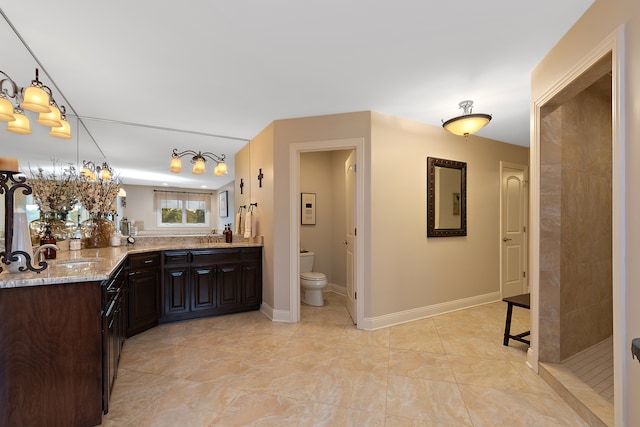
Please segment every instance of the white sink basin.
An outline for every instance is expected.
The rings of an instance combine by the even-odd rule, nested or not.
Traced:
[[[85,266],[89,266],[100,262],[104,260],[103,258],[77,258],[79,259],[63,260],[46,260],[50,265],[57,266],[65,266],[71,268]]]

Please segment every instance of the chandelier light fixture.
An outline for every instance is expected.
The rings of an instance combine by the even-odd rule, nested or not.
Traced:
[[[38,80],[39,70],[35,68],[35,78],[28,87],[20,88],[4,71],[0,72],[5,78],[0,79],[0,121],[7,122],[6,130],[18,134],[31,134],[30,121],[25,114],[25,110],[39,113],[36,122],[43,126],[51,128],[49,135],[65,139],[72,139],[71,127],[66,118],[66,110],[64,106],[58,106],[54,99],[51,89]],[[14,99],[15,105],[9,100]]]
[[[488,114],[476,113],[472,113],[473,101],[471,100],[464,100],[459,103],[459,108],[463,109],[463,115],[455,117],[443,122],[442,126],[446,130],[456,135],[465,136],[465,138],[481,129],[491,121],[492,116]]]
[[[182,166],[180,158],[187,155],[192,156],[191,161],[193,165],[192,172],[193,174],[200,175],[205,172],[205,164],[208,158],[209,159],[217,163],[214,172],[214,176],[224,176],[227,172],[227,167],[225,161],[225,154],[217,155],[213,153],[188,150],[178,152],[174,148],[171,156],[170,171],[174,173],[180,173]]]
[[[94,181],[98,179],[102,181],[110,181],[113,175],[113,171],[106,161],[101,164],[103,165],[97,165],[91,161],[83,161],[83,166],[80,173],[83,177],[90,181]]]

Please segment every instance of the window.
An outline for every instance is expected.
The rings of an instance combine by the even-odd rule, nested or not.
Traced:
[[[158,226],[163,227],[209,227],[209,222],[211,194],[205,193],[174,192],[168,191],[156,191],[155,194]]]

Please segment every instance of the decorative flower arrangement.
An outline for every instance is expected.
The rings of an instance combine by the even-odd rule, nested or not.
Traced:
[[[55,162],[52,172],[46,171],[42,168],[38,168],[37,171],[30,170],[31,174],[31,178],[26,181],[32,188],[34,201],[43,214],[52,213],[65,213],[71,210],[78,200],[76,186],[76,180],[77,176],[75,167],[71,164],[57,172]]]
[[[100,180],[94,181],[90,180],[83,175],[77,178],[76,189],[81,203],[86,211],[92,214],[105,217],[112,212],[115,200],[120,189],[120,185],[114,180],[104,181]]]

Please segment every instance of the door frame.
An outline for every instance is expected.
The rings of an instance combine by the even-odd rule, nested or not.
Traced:
[[[531,344],[527,356],[527,364],[538,373],[540,331],[539,327],[540,317],[540,234],[541,230],[540,217],[540,151],[542,107],[605,55],[612,53],[612,192],[612,270],[614,378],[614,417],[616,425],[624,423],[626,411],[628,343],[626,339],[625,297],[626,293],[625,248],[626,242],[625,205],[625,127],[626,121],[624,105],[624,26],[620,26],[584,57],[568,70],[566,74],[551,84],[548,90],[537,99],[532,99],[532,118],[530,160],[530,229],[529,238],[531,309]]]
[[[529,224],[529,167],[526,165],[501,161],[500,162],[500,228],[499,232],[500,258],[500,292],[502,298],[504,280],[503,275],[503,266],[505,245],[502,244],[504,219],[503,216],[503,209],[505,201],[503,199],[503,191],[502,182],[505,168],[517,169],[523,171],[523,188],[525,192],[523,201],[524,205],[522,208],[525,216],[524,221],[526,229],[523,240],[522,247],[524,252],[523,257],[523,267],[525,271],[525,284],[530,291],[529,256],[529,233],[530,229]]]
[[[300,182],[300,154],[304,152],[344,150],[349,149],[355,150],[356,163],[358,168],[355,180],[356,197],[355,204],[356,214],[354,226],[362,231],[354,237],[354,244],[356,255],[354,268],[355,278],[355,290],[358,296],[356,300],[356,316],[357,328],[361,329],[364,322],[364,301],[365,297],[364,276],[364,263],[363,232],[365,228],[364,201],[364,170],[364,138],[343,139],[292,143],[289,147],[289,154],[290,184],[289,191],[290,213],[290,239],[289,243],[290,255],[290,303],[289,310],[291,323],[300,322],[299,247],[299,237],[300,211],[299,206]]]

